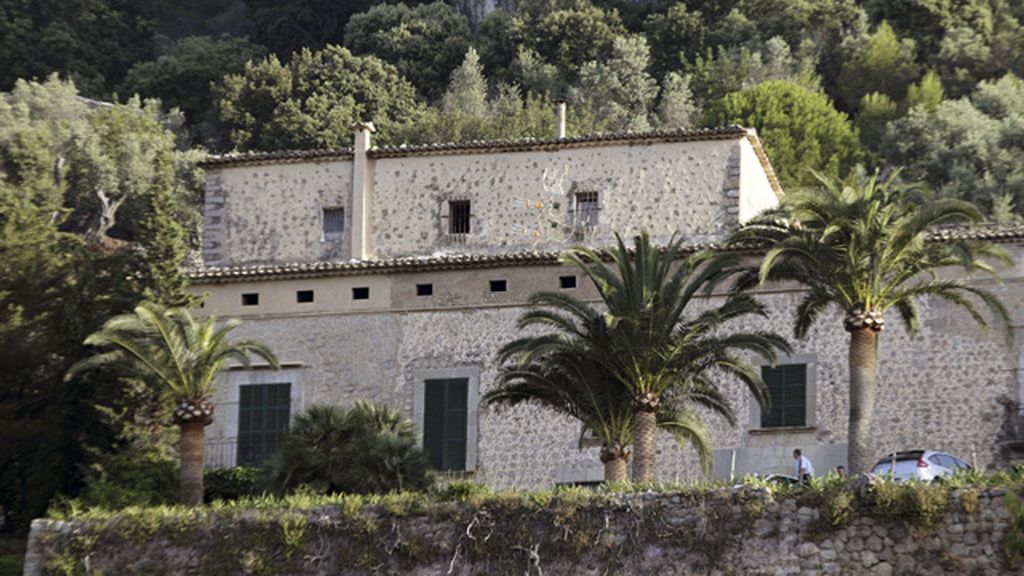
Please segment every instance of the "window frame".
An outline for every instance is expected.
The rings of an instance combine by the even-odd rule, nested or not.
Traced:
[[[468,199],[450,199],[448,202],[448,225],[447,227],[448,235],[452,237],[464,237],[472,233],[472,202]]]
[[[251,383],[239,385],[238,389],[237,428],[237,450],[235,460],[237,466],[259,467],[264,466],[273,457],[290,427],[290,423],[292,411],[292,382],[271,382],[269,383]],[[264,401],[271,392],[270,388],[275,388],[276,401],[280,399],[283,386],[285,403],[246,407],[244,402],[248,392],[259,389]],[[249,460],[243,451],[245,447],[245,441],[255,435],[262,446],[256,451],[260,458]],[[282,426],[278,426],[276,430],[269,430],[267,423],[267,413],[273,411],[280,411],[283,407],[284,419]],[[243,435],[243,423],[253,418],[253,413],[257,413],[264,420],[255,432],[247,430]],[[268,448],[268,439],[274,435],[273,448]],[[274,418],[280,418],[282,414],[276,414]]]
[[[806,365],[805,388],[805,425],[795,427],[770,427],[766,428],[762,426],[761,407],[752,395],[748,396],[749,402],[749,411],[748,430],[753,434],[800,432],[814,431],[817,427],[817,376],[818,362],[817,355],[813,353],[799,353],[788,356],[780,356],[775,365],[800,364]],[[771,367],[771,363],[761,361],[755,363],[755,367],[760,371],[763,367]]]
[[[465,469],[461,472],[472,473],[477,469],[480,386],[480,375],[482,371],[482,367],[478,365],[465,365],[446,368],[415,370],[409,377],[410,386],[413,396],[413,421],[421,438],[420,443],[422,448],[425,418],[426,390],[425,381],[468,378],[467,392]],[[448,471],[457,473],[460,471]]]
[[[802,428],[807,426],[808,417],[807,410],[807,365],[803,363],[785,363],[781,362],[775,366],[760,366],[761,373],[770,397],[778,396],[778,401],[773,402],[768,412],[761,411],[760,429],[789,428]],[[765,377],[767,371],[778,371],[780,378],[778,393],[773,395],[769,381]],[[800,398],[800,403],[795,405],[802,409],[798,419],[786,409],[792,409],[794,405],[794,395]],[[795,385],[789,379],[794,378],[802,371],[799,384]],[[778,423],[772,423],[772,419],[777,413]]]
[[[573,196],[572,227],[575,234],[580,235],[585,235],[592,232],[600,225],[601,197],[599,191],[592,190],[574,192]]]
[[[341,206],[325,206],[321,208],[321,242],[337,242],[343,240],[345,233],[345,207]],[[337,230],[328,231],[327,227],[328,223],[328,212],[333,213],[338,213],[340,216],[340,228]]]

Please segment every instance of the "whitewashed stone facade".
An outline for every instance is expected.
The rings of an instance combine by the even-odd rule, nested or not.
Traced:
[[[533,291],[561,289],[560,278],[575,272],[558,264],[555,251],[575,243],[568,206],[578,188],[599,192],[601,228],[582,239],[597,246],[610,242],[612,230],[629,234],[644,228],[663,241],[678,229],[695,242],[717,241],[738,223],[776,202],[780,191],[755,135],[741,129],[553,141],[340,152],[280,153],[224,157],[208,165],[206,269],[194,273],[194,290],[208,294],[204,311],[245,321],[238,334],[267,342],[287,367],[275,378],[258,371],[229,374],[217,395],[218,416],[210,430],[210,465],[231,465],[238,426],[237,385],[244,382],[289,381],[293,386],[292,413],[316,402],[348,403],[369,399],[387,402],[416,417],[425,374],[475,374],[472,394],[484,394],[496,379],[496,350],[516,335],[515,321]],[[920,335],[910,340],[896,324],[881,337],[877,451],[920,448],[949,451],[985,467],[1006,462],[1004,442],[1012,439],[1020,387],[1020,350],[997,334],[981,331],[961,310],[930,300],[922,305],[924,320]],[[818,323],[790,360],[808,365],[806,426],[793,429],[761,429],[756,405],[736,383],[723,382],[741,419],[736,429],[710,418],[716,446],[715,475],[790,472],[792,448],[802,447],[820,471],[844,464],[847,420],[847,337],[836,314]],[[471,413],[472,475],[495,485],[523,487],[600,480],[602,469],[595,449],[578,450],[579,426],[530,406],[499,412],[482,408]],[[771,286],[760,293],[772,314],[736,328],[772,329],[788,335],[799,294],[793,287]],[[693,451],[678,447],[662,437],[658,471],[662,480],[694,479],[700,475]],[[454,245],[445,230],[445,204],[450,199],[469,199],[476,207],[471,236]],[[319,238],[321,209],[328,205],[346,208],[346,239],[328,249]],[[1005,286],[995,287],[1017,319],[1024,319],[1019,269],[1007,272]],[[983,230],[1023,260],[1024,227]],[[580,277],[574,296],[596,297]],[[259,305],[242,306],[242,294],[259,294]],[[314,302],[297,302],[298,291],[313,291]],[[365,234],[361,254],[352,253],[357,234]],[[504,280],[506,291],[491,291],[491,280]],[[416,287],[430,284],[433,293],[418,297]],[[366,288],[366,299],[354,300],[352,291]],[[360,193],[364,212],[352,210]]]

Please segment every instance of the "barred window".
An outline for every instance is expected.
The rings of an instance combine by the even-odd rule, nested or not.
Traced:
[[[592,192],[580,192],[575,194],[574,220],[574,226],[577,230],[586,229],[591,229],[597,226],[599,222],[599,197],[598,192],[590,191]]]
[[[466,234],[470,233],[470,202],[467,200],[449,201],[449,234]]]

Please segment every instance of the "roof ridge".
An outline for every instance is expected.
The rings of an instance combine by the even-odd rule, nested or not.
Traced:
[[[528,137],[516,139],[481,140],[376,146],[369,150],[368,155],[374,158],[384,158],[442,153],[501,151],[516,151],[523,149],[571,148],[583,145],[622,142],[636,142],[666,140],[712,140],[730,136],[742,137],[753,134],[752,130],[737,125],[705,128],[684,128],[635,132],[596,133],[562,138],[542,138]],[[322,149],[230,152],[211,156],[199,163],[204,168],[263,163],[278,161],[293,162],[307,160],[328,159],[353,157],[353,148]]]

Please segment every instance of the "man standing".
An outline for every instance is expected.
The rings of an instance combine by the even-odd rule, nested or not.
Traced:
[[[810,477],[814,475],[814,470],[812,465],[808,458],[804,457],[800,449],[794,449],[793,456],[796,462],[796,477],[801,482],[807,482]]]

